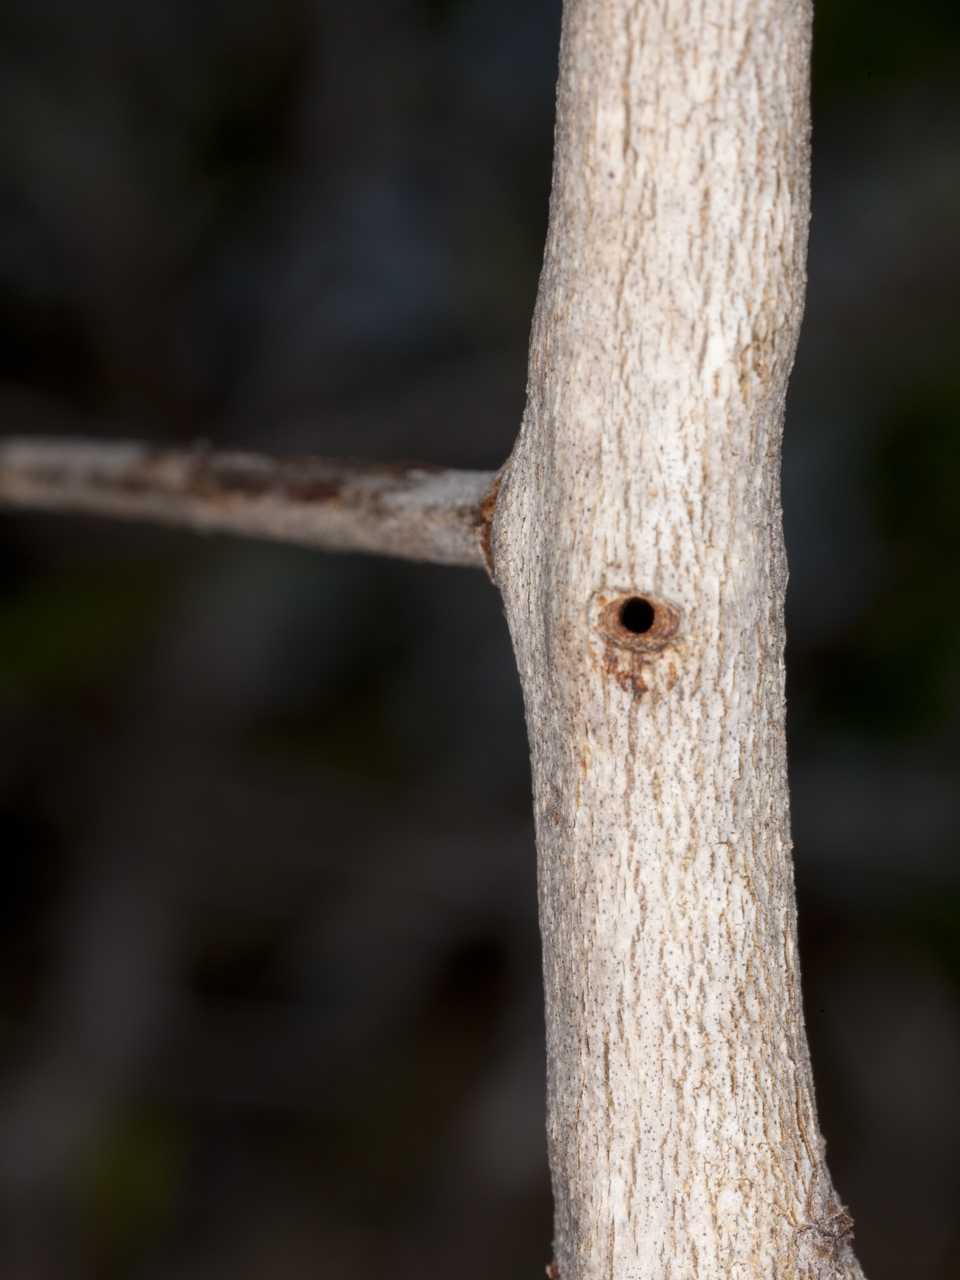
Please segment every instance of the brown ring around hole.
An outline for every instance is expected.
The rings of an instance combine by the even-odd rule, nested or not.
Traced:
[[[639,653],[653,654],[665,647],[679,632],[681,614],[679,608],[646,592],[634,591],[622,591],[609,595],[604,593],[596,599],[596,629],[608,643]]]

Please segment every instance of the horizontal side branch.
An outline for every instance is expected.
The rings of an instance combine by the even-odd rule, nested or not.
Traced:
[[[245,452],[217,452],[205,447],[172,450],[139,443],[67,438],[0,438],[0,506],[146,521],[210,532],[223,532],[339,551],[358,551],[439,563],[484,567],[498,473],[446,469],[420,464],[368,464],[325,459],[276,459]]]

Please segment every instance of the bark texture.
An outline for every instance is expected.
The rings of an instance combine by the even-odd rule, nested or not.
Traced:
[[[811,12],[807,0],[565,0],[551,220],[531,344],[528,407],[494,513],[492,546],[524,689],[533,762],[547,1009],[550,1151],[556,1201],[556,1265],[560,1280],[703,1280],[859,1277],[849,1240],[852,1221],[831,1188],[816,1116],[800,998],[785,759],[782,612],[786,573],[781,531],[779,459],[784,399],[802,315],[808,217],[808,76]]]
[[[487,555],[496,473],[452,470],[424,464],[375,465],[324,459],[281,460],[248,453],[154,448],[142,443],[94,440],[8,438],[0,441],[0,505],[149,521],[207,532],[226,532],[339,551],[360,551],[441,563],[484,567]]]

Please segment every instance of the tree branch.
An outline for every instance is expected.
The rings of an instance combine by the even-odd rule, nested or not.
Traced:
[[[492,520],[493,558],[518,661],[531,745],[546,997],[549,1146],[556,1204],[555,1269],[561,1280],[744,1280],[863,1280],[850,1243],[852,1221],[831,1185],[816,1113],[799,986],[786,767],[783,673],[785,560],[781,528],[780,449],[784,401],[803,311],[809,194],[809,0],[564,0],[550,226],[531,340],[527,408]]]
[[[444,469],[426,464],[371,464],[325,459],[276,459],[246,452],[218,452],[199,445],[189,449],[159,448],[136,442],[11,437],[0,440],[0,506],[148,521],[206,532],[225,532],[338,551],[358,551],[439,563],[483,567],[488,555],[489,529],[498,476],[495,472]]]

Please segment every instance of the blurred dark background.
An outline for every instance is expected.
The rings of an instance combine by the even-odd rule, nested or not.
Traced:
[[[0,517],[0,1275],[3,1280],[336,1280],[539,1277],[550,1258],[551,1212],[545,1154],[542,1017],[527,754],[518,684],[497,595],[481,573],[304,552],[91,521],[7,514]],[[0,4],[0,431],[192,439],[265,450],[496,467],[507,455],[523,409],[526,343],[546,224],[560,0],[3,0]],[[789,554],[790,732],[803,964],[823,1130],[869,1280],[952,1280],[960,1275],[960,14],[954,0],[819,0],[815,52],[814,214],[809,302],[788,414],[784,485]]]

